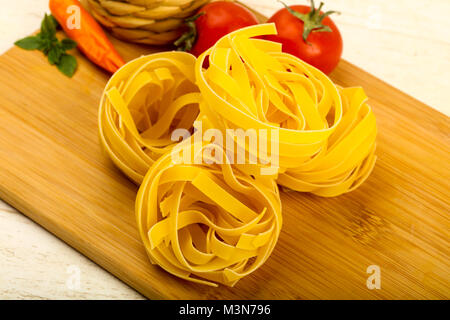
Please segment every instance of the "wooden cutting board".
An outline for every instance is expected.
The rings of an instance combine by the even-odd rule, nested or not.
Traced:
[[[225,287],[213,288],[197,285],[181,280],[150,264],[138,234],[134,213],[134,201],[137,187],[125,178],[102,152],[97,138],[97,112],[99,100],[108,76],[75,51],[80,67],[71,80],[52,67],[41,53],[13,48],[0,57],[0,197],[67,243],[146,296],[153,299],[403,299],[450,298],[449,216],[450,210],[450,119],[343,60],[331,77],[342,86],[364,86],[378,121],[378,161],[370,178],[357,190],[349,194],[329,199],[294,192],[282,193],[284,224],[279,241],[272,255],[264,266],[232,288]],[[119,51],[127,60],[158,50],[112,40]],[[369,289],[366,284],[368,276],[367,268],[372,265],[380,266],[381,289]]]

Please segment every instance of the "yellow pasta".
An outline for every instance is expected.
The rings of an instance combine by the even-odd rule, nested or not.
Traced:
[[[162,157],[149,169],[139,190],[136,202],[136,211],[138,227],[147,252],[152,262],[159,265],[172,274],[184,279],[203,284],[215,286],[219,283],[232,286],[241,278],[251,273],[261,266],[270,255],[277,241],[282,224],[281,205],[277,186],[274,180],[269,178],[253,178],[232,168],[229,163],[205,165],[174,164],[170,152]],[[216,153],[223,150],[217,147]]]
[[[281,52],[281,44],[252,38],[258,36],[276,33],[275,24],[263,24],[238,30],[224,37],[198,58],[196,66],[196,80],[205,101],[201,106],[201,110],[215,126],[224,132],[230,128],[279,130],[279,184],[298,191],[310,192],[323,196],[335,196],[354,189],[367,178],[375,162],[376,121],[372,110],[365,102],[367,98],[361,88],[340,89],[325,75],[317,69],[295,57]],[[203,67],[207,58],[209,63],[208,69]],[[249,154],[255,150],[247,150]]]
[[[323,73],[295,57],[282,52],[280,44],[254,38],[263,35],[276,33],[275,24],[263,24],[238,30],[224,37],[197,59],[190,54],[178,52],[164,52],[138,58],[122,67],[109,81],[102,97],[99,113],[100,140],[111,159],[132,180],[141,185],[136,200],[136,214],[139,231],[150,260],[172,274],[187,280],[208,285],[224,284],[232,286],[241,278],[255,271],[268,259],[278,239],[282,224],[281,205],[277,183],[287,188],[328,197],[354,190],[368,177],[375,164],[376,120],[362,88],[342,88],[336,85]],[[192,134],[195,120],[201,120],[206,129],[216,129],[225,137],[229,136],[230,129],[255,130],[258,138],[258,150],[254,150],[250,142],[232,137],[238,148],[245,150],[245,161],[256,155],[257,163],[236,164],[235,154],[230,157],[229,148],[215,139],[202,137],[201,130],[179,144],[170,137],[175,129],[185,128]],[[274,174],[264,175],[262,171],[274,158],[278,158]],[[178,151],[188,156],[173,160]],[[265,145],[266,153],[263,157],[259,149]]]
[[[199,112],[198,100],[199,94],[195,81],[193,66],[195,62],[195,57],[187,53],[181,52],[164,52],[141,57],[128,63],[114,74],[106,86],[100,105],[99,114],[99,122],[100,140],[106,151],[115,164],[130,178],[139,184],[150,166],[161,156],[172,149],[176,143],[171,140],[171,134],[175,129],[180,128],[192,129],[192,125]]]

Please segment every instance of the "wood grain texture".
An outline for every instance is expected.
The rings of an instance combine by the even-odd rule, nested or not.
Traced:
[[[0,203],[0,300],[19,299],[37,299],[41,300],[54,299],[144,299],[140,294],[109,273],[100,268],[94,263],[78,252],[69,247],[63,242],[28,218],[1,201]],[[79,277],[79,286],[74,280],[74,276]]]
[[[371,177],[361,188],[351,194],[331,199],[324,199],[310,195],[291,192],[282,194],[284,225],[279,242],[272,256],[260,270],[239,282],[235,288],[210,288],[192,284],[176,278],[149,263],[137,232],[133,211],[136,187],[119,172],[101,151],[97,136],[97,109],[99,98],[108,77],[78,54],[79,69],[73,79],[68,79],[54,70],[40,53],[23,51],[13,48],[0,58],[0,165],[0,197],[149,298],[198,298],[202,299],[259,298],[309,299],[314,298],[450,298],[449,233],[449,180],[450,122],[448,118],[344,61],[331,76],[336,82],[345,86],[362,85],[370,97],[379,125],[378,150],[379,160]],[[366,286],[366,268],[373,263],[381,267],[382,290],[369,290]],[[113,41],[127,60],[150,50],[136,46]]]

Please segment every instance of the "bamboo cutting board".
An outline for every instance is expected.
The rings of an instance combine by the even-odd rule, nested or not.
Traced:
[[[378,161],[370,178],[358,190],[346,195],[329,199],[293,192],[282,193],[284,223],[281,235],[273,254],[264,266],[232,288],[225,287],[213,288],[192,284],[172,276],[149,262],[138,234],[134,213],[134,203],[137,187],[125,178],[102,152],[97,137],[97,112],[99,100],[108,76],[75,51],[80,66],[73,79],[68,79],[51,66],[41,53],[13,48],[0,58],[0,197],[32,219],[149,298],[156,299],[425,299],[450,298],[449,214],[450,210],[450,119],[343,60],[331,78],[342,86],[364,86],[378,122]],[[155,50],[113,40],[118,51],[128,60]],[[379,265],[381,272],[381,289],[368,289],[365,282],[370,275],[366,271],[370,265]]]

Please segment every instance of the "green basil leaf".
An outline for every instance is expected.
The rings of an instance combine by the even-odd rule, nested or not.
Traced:
[[[63,39],[61,42],[63,50],[71,50],[77,47],[77,42],[73,41],[72,39],[66,38],[67,39]]]
[[[77,67],[77,62],[74,56],[64,53],[68,50],[74,49],[77,45],[76,42],[68,38],[59,41],[56,35],[56,30],[59,24],[53,16],[45,14],[45,15],[41,24],[41,30],[39,34],[22,39],[15,42],[17,46],[27,50],[32,50],[37,49],[41,51],[47,56],[48,60],[51,65],[56,65],[60,71],[68,77],[72,77]]]
[[[50,42],[46,39],[41,38],[40,41],[40,43],[38,47],[38,50],[44,51],[44,50],[49,48],[50,44]]]
[[[55,19],[50,15],[45,14],[44,18],[41,24],[41,33],[43,37],[50,39],[54,38],[56,34],[56,28]]]
[[[64,74],[69,77],[72,77],[77,67],[77,62],[74,56],[67,54],[63,54],[60,59],[59,63],[58,64],[58,69]]]
[[[42,45],[40,50],[46,55],[48,55],[49,51],[52,49],[53,45],[52,41],[49,39],[44,38],[42,41]]]
[[[50,19],[54,25],[56,30],[57,28],[58,30],[59,25],[58,21],[56,19],[53,15],[49,14],[51,15],[49,15]]]
[[[42,42],[39,36],[29,36],[15,42],[15,45],[23,49],[28,50],[35,50],[41,47]]]
[[[59,64],[64,51],[57,47],[54,47],[49,51],[48,56],[48,60],[51,65],[58,64]]]

